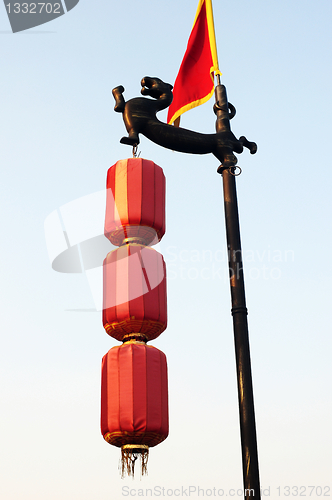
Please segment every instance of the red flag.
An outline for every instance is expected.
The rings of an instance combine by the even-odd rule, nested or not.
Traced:
[[[189,110],[207,101],[212,95],[214,91],[214,73],[221,75],[218,66],[218,62],[214,29],[212,6],[211,0],[200,0],[199,3],[194,23],[189,39],[186,51],[177,77],[174,85],[173,94],[173,101],[168,110],[167,122],[170,124],[177,120],[178,124],[180,115]]]

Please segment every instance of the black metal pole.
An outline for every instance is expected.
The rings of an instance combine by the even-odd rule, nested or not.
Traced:
[[[248,328],[244,283],[242,257],[235,178],[229,169],[225,169],[222,173],[223,181],[224,201],[229,264],[231,296],[236,360],[239,406],[243,472],[244,494],[245,499],[252,498],[254,493],[254,497],[260,499],[260,489],[257,444],[252,380]]]
[[[224,203],[229,264],[232,309],[237,375],[242,457],[244,493],[245,500],[254,498],[261,499],[260,486],[254,405],[250,354],[248,328],[243,269],[236,185],[234,173],[235,166],[226,168],[222,165],[217,171],[222,174],[223,180]],[[216,96],[217,132],[230,129],[229,120],[229,112],[225,87],[219,83],[216,87]],[[233,151],[225,152],[228,158],[227,164],[232,161]],[[234,165],[237,163],[235,158]]]

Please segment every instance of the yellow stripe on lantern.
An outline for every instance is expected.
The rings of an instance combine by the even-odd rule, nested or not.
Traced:
[[[117,162],[115,172],[115,216],[119,215],[118,216],[122,223],[128,223],[128,211],[127,188],[128,184],[127,179],[127,160],[121,160]]]

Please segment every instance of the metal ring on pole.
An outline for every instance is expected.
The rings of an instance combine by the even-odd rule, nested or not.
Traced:
[[[229,170],[230,174],[234,176],[238,176],[241,175],[242,171],[241,167],[240,167],[237,165],[233,167],[230,167]],[[239,173],[236,174],[236,169],[239,169]],[[234,172],[233,170],[234,168]]]
[[[237,307],[233,307],[231,310],[232,315],[236,314],[237,313],[246,313],[244,314],[248,315],[248,309],[244,306],[239,306]]]

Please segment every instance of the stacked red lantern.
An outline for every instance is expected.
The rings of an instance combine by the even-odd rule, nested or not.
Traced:
[[[165,179],[162,169],[151,161],[138,158],[119,161],[109,169],[107,179],[107,196],[105,230],[106,237],[119,248],[108,254],[104,262],[104,291],[103,324],[107,333],[124,344],[114,347],[104,356],[102,364],[101,429],[105,441],[122,448],[122,473],[133,475],[136,458],[141,457],[141,471],[145,474],[149,448],[162,442],[168,436],[168,400],[166,355],[154,347],[146,345],[147,341],[157,338],[167,327],[166,270],[162,254],[150,247],[161,239],[165,231]]]

